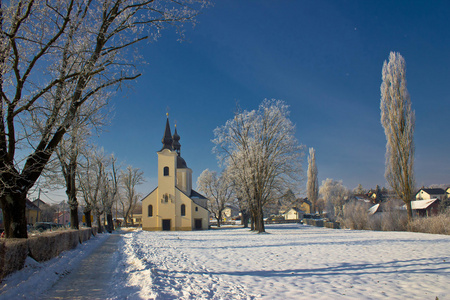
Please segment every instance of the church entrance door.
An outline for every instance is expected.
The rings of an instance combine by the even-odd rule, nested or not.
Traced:
[[[195,224],[195,229],[197,230],[201,230],[202,228],[202,219],[196,219],[194,220]]]
[[[170,230],[171,226],[171,220],[169,219],[163,219],[162,222],[162,230],[165,231],[170,231],[171,229]]]

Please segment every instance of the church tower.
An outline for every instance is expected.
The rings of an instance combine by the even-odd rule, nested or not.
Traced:
[[[181,156],[181,144],[179,143],[180,137],[177,132],[177,128],[175,124],[175,132],[173,136],[173,147],[175,151],[176,151],[178,155],[177,160],[177,187],[182,191],[188,196],[191,196],[192,184],[192,169],[188,168],[186,162]]]
[[[192,171],[181,156],[181,149],[180,138],[175,125],[175,131],[172,137],[169,121],[168,113],[162,142],[163,146],[157,153],[158,157],[158,187],[148,194],[142,201],[143,210],[142,225],[143,230],[189,230],[208,229],[209,225],[209,213],[207,209],[207,199],[196,191],[192,190]]]
[[[177,179],[176,173],[177,165],[176,166],[178,156],[177,152],[173,150],[173,141],[170,128],[168,115],[167,113],[167,118],[165,130],[164,135],[162,140],[163,146],[161,150],[157,152],[158,156],[158,185],[160,188],[161,194],[160,192],[158,196],[160,199],[169,200],[175,195],[176,179]],[[165,199],[168,197],[170,199]]]

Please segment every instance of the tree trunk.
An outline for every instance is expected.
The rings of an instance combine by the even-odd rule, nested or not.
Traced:
[[[78,210],[78,204],[76,196],[76,190],[75,188],[71,188],[66,190],[66,194],[68,195],[68,202],[70,210],[70,225],[71,229],[79,229]]]
[[[407,201],[405,201],[406,206],[407,210],[408,223],[409,222],[413,221],[412,220],[412,211],[411,200]]]
[[[73,209],[72,205],[68,204],[70,205],[70,217],[71,229],[79,229],[78,208],[78,206],[75,206]]]
[[[217,227],[220,227],[221,226],[220,217],[218,217],[216,216],[217,223]]]
[[[242,210],[241,213],[241,221],[244,228],[248,228],[248,225],[250,217],[249,212],[246,210]]]
[[[86,222],[86,226],[91,228],[92,227],[91,218],[91,210],[84,210],[84,213]]]
[[[96,215],[97,219],[98,233],[102,233],[103,232],[102,228],[101,219],[101,213],[98,213],[98,211]]]
[[[258,201],[257,206],[256,216],[255,225],[256,226],[255,230],[259,233],[265,232],[264,222],[263,218],[263,214],[262,205],[260,201]]]
[[[114,225],[113,220],[112,213],[107,213],[107,229],[110,234],[114,229]]]
[[[27,231],[26,208],[26,192],[22,193],[18,193],[11,190],[6,190],[0,200],[3,213],[5,234],[5,238],[27,238]]]
[[[70,227],[73,229],[79,229],[78,210],[78,202],[76,196],[77,191],[76,186],[76,169],[77,163],[75,155],[72,155],[70,163],[67,167],[67,171],[66,186],[67,186],[66,193],[68,197],[68,202],[70,210]]]
[[[256,217],[254,209],[252,209],[251,212],[251,231],[255,231],[255,223]]]

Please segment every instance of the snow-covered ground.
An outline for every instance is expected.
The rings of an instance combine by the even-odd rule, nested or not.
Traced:
[[[268,234],[255,234],[246,229],[238,228],[188,232],[136,232],[125,235],[120,259],[121,263],[116,272],[115,285],[120,290],[125,282],[134,298],[151,299],[310,299],[434,299],[450,299],[450,236],[402,232],[380,232],[339,230],[287,224],[267,226]]]
[[[326,299],[433,299],[450,299],[450,236],[402,232],[382,232],[337,230],[292,224],[267,226],[268,234],[256,234],[241,228],[227,228],[215,230],[186,232],[149,232],[141,231],[124,233],[120,242],[119,252],[115,253],[111,261],[115,266],[111,289],[105,293],[105,298],[120,299]],[[7,298],[19,290],[22,294],[37,295],[32,289],[47,289],[65,270],[64,266],[77,264],[82,257],[87,255],[102,243],[105,236],[96,238],[56,259],[41,264],[31,263],[24,269],[7,278],[1,285],[0,298]]]

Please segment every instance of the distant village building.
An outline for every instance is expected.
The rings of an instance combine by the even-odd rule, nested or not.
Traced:
[[[421,188],[417,193],[415,198],[417,199],[415,200],[424,200],[436,198],[440,200],[442,200],[444,199],[446,195],[446,191],[440,188]],[[449,191],[449,188],[447,188],[447,191]]]
[[[441,200],[437,198],[432,198],[434,199],[417,200],[411,201],[411,206],[413,213],[414,213],[418,216],[425,217],[437,215],[439,211],[439,205]],[[406,205],[405,208],[406,210]]]
[[[40,218],[41,210],[28,199],[26,199],[26,216],[27,224],[30,225],[34,225]]]
[[[305,213],[305,212],[300,209],[296,207],[293,207],[287,211],[283,214],[285,220],[302,220]]]
[[[180,150],[181,146],[179,142],[180,137],[175,126],[175,134],[172,136],[169,123],[168,117],[162,142],[163,146],[161,150],[157,152],[158,158],[158,186],[142,200],[142,229],[151,231],[160,230],[182,230],[209,229],[209,213],[207,209],[207,198],[192,189],[192,171],[181,156]]]
[[[229,205],[225,207],[225,208],[222,212],[222,218],[224,222],[230,221],[236,219],[238,216],[239,218],[239,213],[240,213],[238,208],[234,206],[230,205]]]
[[[311,207],[312,203],[307,199],[309,198],[303,198],[305,199],[300,199],[299,202],[300,206],[299,207],[304,213],[309,214],[311,213]]]

